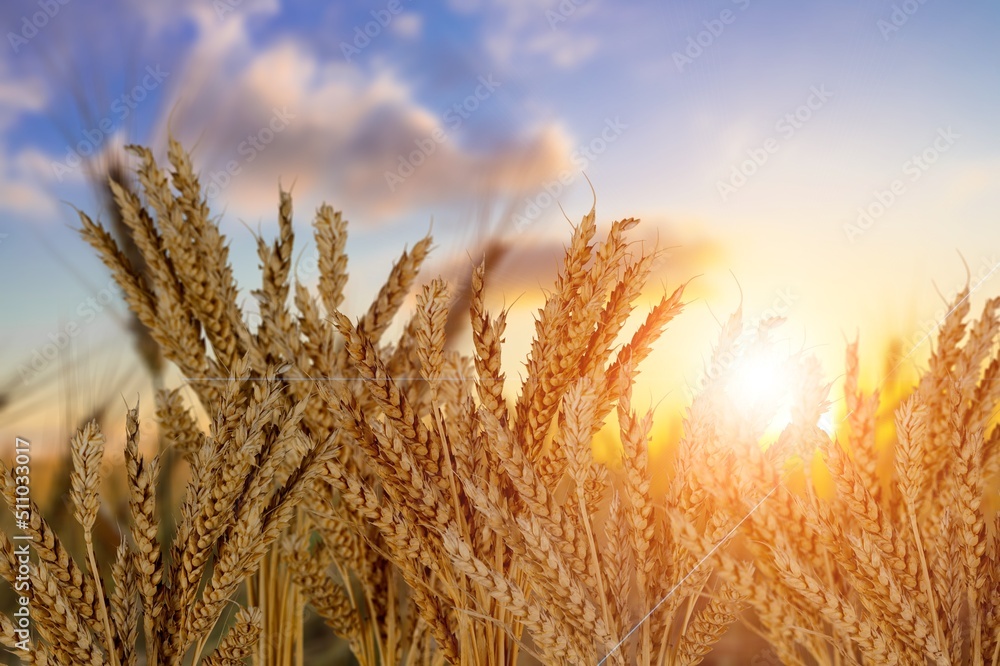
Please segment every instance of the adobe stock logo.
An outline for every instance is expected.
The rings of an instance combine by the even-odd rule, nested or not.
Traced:
[[[535,196],[525,198],[523,210],[513,216],[513,225],[519,234],[538,220],[543,211],[558,201],[559,196],[574,180],[578,174],[583,172],[613,145],[629,127],[617,116],[613,119],[607,118],[600,133],[587,142],[580,145],[571,153],[569,159],[575,170],[564,169],[554,178],[544,183]]]
[[[388,189],[393,192],[435,153],[440,145],[445,143],[448,137],[444,129],[439,126],[433,129],[428,136],[420,137],[414,140],[415,149],[405,154],[398,154],[396,171],[384,170],[384,176]],[[451,131],[458,130],[483,103],[487,101],[502,84],[490,74],[477,78],[478,84],[472,93],[450,107],[443,113],[442,118]]]
[[[888,19],[881,18],[875,23],[885,41],[888,42],[893,35],[902,29],[927,1],[928,0],[905,0],[898,4],[893,4],[891,12]]]
[[[73,146],[67,146],[63,160],[51,162],[53,173],[61,183],[66,176],[82,165],[85,159],[98,153],[102,144],[113,134],[121,122],[128,118],[161,84],[171,73],[162,69],[160,65],[146,67],[144,76],[139,83],[130,90],[118,96],[110,105],[109,113],[98,121],[90,128],[83,130],[81,139]]]
[[[565,23],[587,0],[561,0],[556,10],[549,9],[544,13],[551,30],[556,30],[560,23]]]
[[[380,36],[396,17],[402,13],[403,9],[401,0],[389,0],[384,9],[374,9],[369,12],[373,19],[362,25],[355,26],[352,42],[341,41],[339,46],[346,61],[350,62]]]
[[[702,21],[703,30],[688,36],[683,51],[673,51],[672,58],[674,63],[680,73],[713,46],[725,31],[727,27],[736,21],[738,14],[730,9],[723,9],[716,18]],[[740,11],[744,11],[751,5],[751,0],[732,0],[733,4],[737,6]]]
[[[60,11],[62,7],[68,4],[71,0],[38,0],[36,4],[40,9],[29,16],[25,14],[22,18],[19,34],[9,30],[7,37],[15,54],[32,39],[39,34]]]
[[[868,232],[906,193],[912,184],[920,180],[925,174],[944,154],[950,150],[961,136],[949,126],[938,129],[935,138],[923,150],[914,154],[902,164],[901,171],[904,178],[895,178],[884,188],[877,188],[872,191],[872,197],[866,205],[858,207],[855,221],[843,224],[843,230],[846,237],[853,244],[858,238]]]
[[[244,165],[250,163],[274,141],[277,135],[285,130],[297,115],[284,107],[280,108],[274,107],[270,118],[267,124],[259,128],[256,133],[248,134],[244,140],[237,146],[237,153],[244,158],[238,161],[234,159],[228,161],[222,170],[214,171],[210,174],[210,181],[205,188],[205,196],[210,199],[217,197],[222,191],[232,183],[233,179],[241,173]]]
[[[24,385],[28,386],[70,345],[71,341],[81,334],[86,327],[97,319],[100,314],[113,303],[121,300],[123,293],[114,278],[111,278],[100,291],[80,302],[74,312],[75,316],[55,331],[48,333],[46,342],[30,350],[28,363],[19,364],[17,371]]]
[[[745,152],[747,158],[732,166],[729,176],[726,180],[716,180],[716,189],[722,201],[727,202],[731,196],[748,183],[751,178],[757,174],[780,149],[783,141],[787,142],[815,116],[815,114],[835,95],[824,85],[810,87],[810,94],[802,104],[778,118],[774,126],[777,136],[770,136],[758,146],[748,148]]]

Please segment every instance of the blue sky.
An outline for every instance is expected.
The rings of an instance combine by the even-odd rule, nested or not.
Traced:
[[[1000,84],[1000,5],[989,2],[851,0],[833,4],[753,0],[705,2],[496,1],[324,3],[240,0],[184,0],[178,3],[55,1],[6,3],[0,9],[0,218],[0,259],[8,289],[0,291],[0,305],[9,323],[4,332],[3,368],[16,368],[48,335],[80,317],[79,308],[108,282],[100,264],[75,236],[73,206],[97,210],[84,169],[60,167],[74,147],[91,142],[100,154],[136,140],[163,154],[167,129],[191,149],[207,186],[233,162],[239,171],[209,199],[232,243],[238,279],[249,288],[258,278],[249,228],[272,232],[278,181],[294,187],[299,234],[305,240],[310,213],[325,199],[351,219],[353,306],[360,310],[397,253],[433,226],[439,250],[432,271],[460,266],[486,232],[503,234],[515,248],[502,271],[507,301],[546,282],[569,228],[546,186],[572,220],[587,212],[595,186],[600,220],[642,217],[644,238],[674,247],[658,286],[700,274],[690,318],[677,335],[711,337],[715,321],[742,302],[749,313],[764,310],[782,289],[797,295],[789,317],[796,340],[842,352],[844,336],[860,331],[875,343],[933,317],[941,305],[934,286],[947,296],[964,280],[963,256],[974,274],[988,276],[977,296],[1000,292],[989,269],[999,262]],[[108,339],[125,339],[113,317],[100,316],[73,339],[83,356]],[[896,183],[891,204],[860,229],[859,209],[878,212]],[[268,143],[257,148],[245,140],[275,126]],[[391,182],[405,162],[414,168],[401,182]]]

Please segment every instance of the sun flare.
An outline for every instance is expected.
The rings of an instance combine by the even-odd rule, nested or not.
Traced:
[[[781,358],[771,350],[751,350],[734,364],[731,378],[727,385],[727,394],[741,410],[773,409],[781,406],[789,401],[794,378],[788,366],[787,360]]]

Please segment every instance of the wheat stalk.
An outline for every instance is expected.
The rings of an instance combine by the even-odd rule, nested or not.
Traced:
[[[188,154],[171,139],[164,168],[147,148],[134,147],[137,189],[109,183],[127,244],[81,212],[81,233],[112,272],[136,318],[188,383],[155,394],[159,456],[141,452],[138,403],[126,411],[123,471],[128,509],[121,542],[95,544],[106,440],[95,422],[73,436],[70,497],[81,538],[56,534],[34,504],[18,500],[16,472],[0,465],[0,492],[12,511],[25,511],[35,557],[28,570],[38,614],[31,663],[212,665],[305,663],[309,650],[307,604],[364,666],[439,664],[516,666],[526,653],[546,664],[695,664],[707,659],[738,621],[766,640],[785,664],[997,663],[1000,656],[1000,524],[984,501],[1000,468],[1000,432],[992,421],[999,393],[998,299],[970,323],[967,289],[953,303],[918,386],[896,405],[884,390],[862,391],[858,342],[847,345],[844,391],[847,426],[832,438],[817,426],[830,407],[829,388],[814,358],[794,354],[791,419],[769,448],[761,445],[774,409],[740,410],[726,389],[741,358],[772,349],[774,321],[762,321],[751,344],[743,344],[744,316],[739,309],[724,324],[706,367],[707,378],[686,411],[667,472],[659,470],[649,448],[660,437],[652,415],[633,404],[634,387],[655,342],[684,308],[685,283],[665,293],[626,336],[635,305],[663,255],[629,240],[638,220],[618,219],[601,238],[594,209],[574,227],[554,284],[539,309],[523,378],[514,386],[504,376],[508,311],[489,312],[486,260],[472,268],[465,286],[418,278],[433,243],[428,236],[398,256],[372,303],[355,318],[347,313],[347,221],[324,203],[312,219],[319,274],[315,290],[295,276],[296,223],[291,194],[278,188],[277,239],[256,238],[262,281],[253,292],[261,322],[251,322],[239,300],[228,248]],[[20,565],[9,536],[0,532],[0,577],[16,586]],[[608,461],[594,458],[595,443],[614,416],[616,438]],[[177,503],[164,490],[175,462],[186,483]],[[0,644],[17,649],[16,625],[0,613]],[[471,321],[471,339],[456,340],[456,316]],[[896,428],[881,426],[888,411]]]

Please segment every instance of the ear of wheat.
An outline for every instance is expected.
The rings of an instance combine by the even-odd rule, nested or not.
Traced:
[[[799,356],[788,361],[797,368],[790,422],[769,448],[760,445],[774,413],[736,409],[726,387],[744,350],[742,312],[728,319],[706,367],[707,381],[687,411],[664,493],[653,493],[655,471],[648,452],[653,416],[633,405],[633,386],[654,343],[683,308],[684,284],[663,296],[627,336],[627,324],[660,256],[627,240],[637,220],[614,221],[600,240],[594,210],[575,226],[555,283],[539,309],[524,378],[515,385],[501,370],[508,312],[487,309],[488,265],[480,262],[468,275],[469,356],[447,343],[455,316],[450,284],[436,279],[417,288],[418,272],[432,246],[429,236],[401,254],[370,307],[355,318],[341,312],[347,281],[346,221],[324,204],[312,222],[320,276],[313,292],[292,275],[294,228],[291,195],[279,190],[276,241],[256,243],[262,271],[256,326],[239,304],[226,240],[209,211],[187,152],[171,140],[166,172],[145,148],[134,147],[140,191],[109,184],[135,250],[127,253],[103,226],[81,213],[81,232],[116,277],[134,314],[185,379],[198,404],[187,404],[176,388],[155,394],[161,454],[185,461],[186,485],[178,508],[161,504],[161,458],[140,451],[138,405],[125,414],[125,467],[129,520],[111,562],[100,562],[92,528],[99,511],[104,436],[94,423],[73,437],[70,496],[84,545],[74,553],[33,505],[28,527],[35,553],[29,569],[37,632],[29,657],[37,663],[294,664],[306,660],[305,607],[321,618],[363,664],[518,664],[531,657],[545,664],[696,664],[709,657],[734,622],[741,621],[766,640],[784,663],[998,663],[1000,588],[996,519],[982,499],[1000,470],[1000,438],[993,424],[1000,366],[995,350],[997,301],[967,325],[967,293],[956,300],[918,389],[896,408],[892,466],[879,436],[880,398],[859,389],[857,345],[848,347],[845,442],[834,441],[818,427],[830,393],[814,360]],[[612,417],[616,421],[620,455],[605,465],[593,457],[594,437]],[[10,538],[0,534],[0,575],[14,586],[19,565]],[[800,471],[819,455],[834,492],[823,493],[818,478]],[[0,642],[12,650],[19,644],[12,619],[0,615]],[[385,339],[413,292],[416,302],[397,340]],[[0,494],[16,507],[15,478],[3,467]],[[770,347],[772,322],[763,322],[752,350]],[[210,416],[201,427],[195,408]]]
[[[256,571],[269,546],[285,531],[308,489],[336,453],[332,438],[309,445],[286,479],[274,485],[272,458],[287,456],[288,440],[297,423],[295,415],[283,414],[275,403],[276,386],[273,374],[262,385],[249,382],[245,363],[228,382],[212,432],[204,438],[196,454],[168,564],[164,562],[158,537],[159,513],[154,501],[158,472],[158,458],[146,459],[138,452],[138,408],[129,410],[126,425],[126,455],[131,529],[119,543],[109,582],[103,578],[89,533],[100,506],[99,491],[104,438],[96,423],[88,424],[71,442],[74,462],[71,497],[86,545],[86,561],[80,565],[32,504],[27,528],[37,560],[28,567],[39,641],[30,654],[50,655],[55,663],[136,664],[138,634],[143,634],[147,663],[180,663],[191,653],[196,661],[239,584]],[[239,616],[218,647],[218,660],[233,650],[251,649],[260,628],[260,611],[250,610]],[[0,480],[2,493],[10,508],[18,506],[14,474],[4,466]],[[1,574],[14,586],[18,564],[6,536]]]

